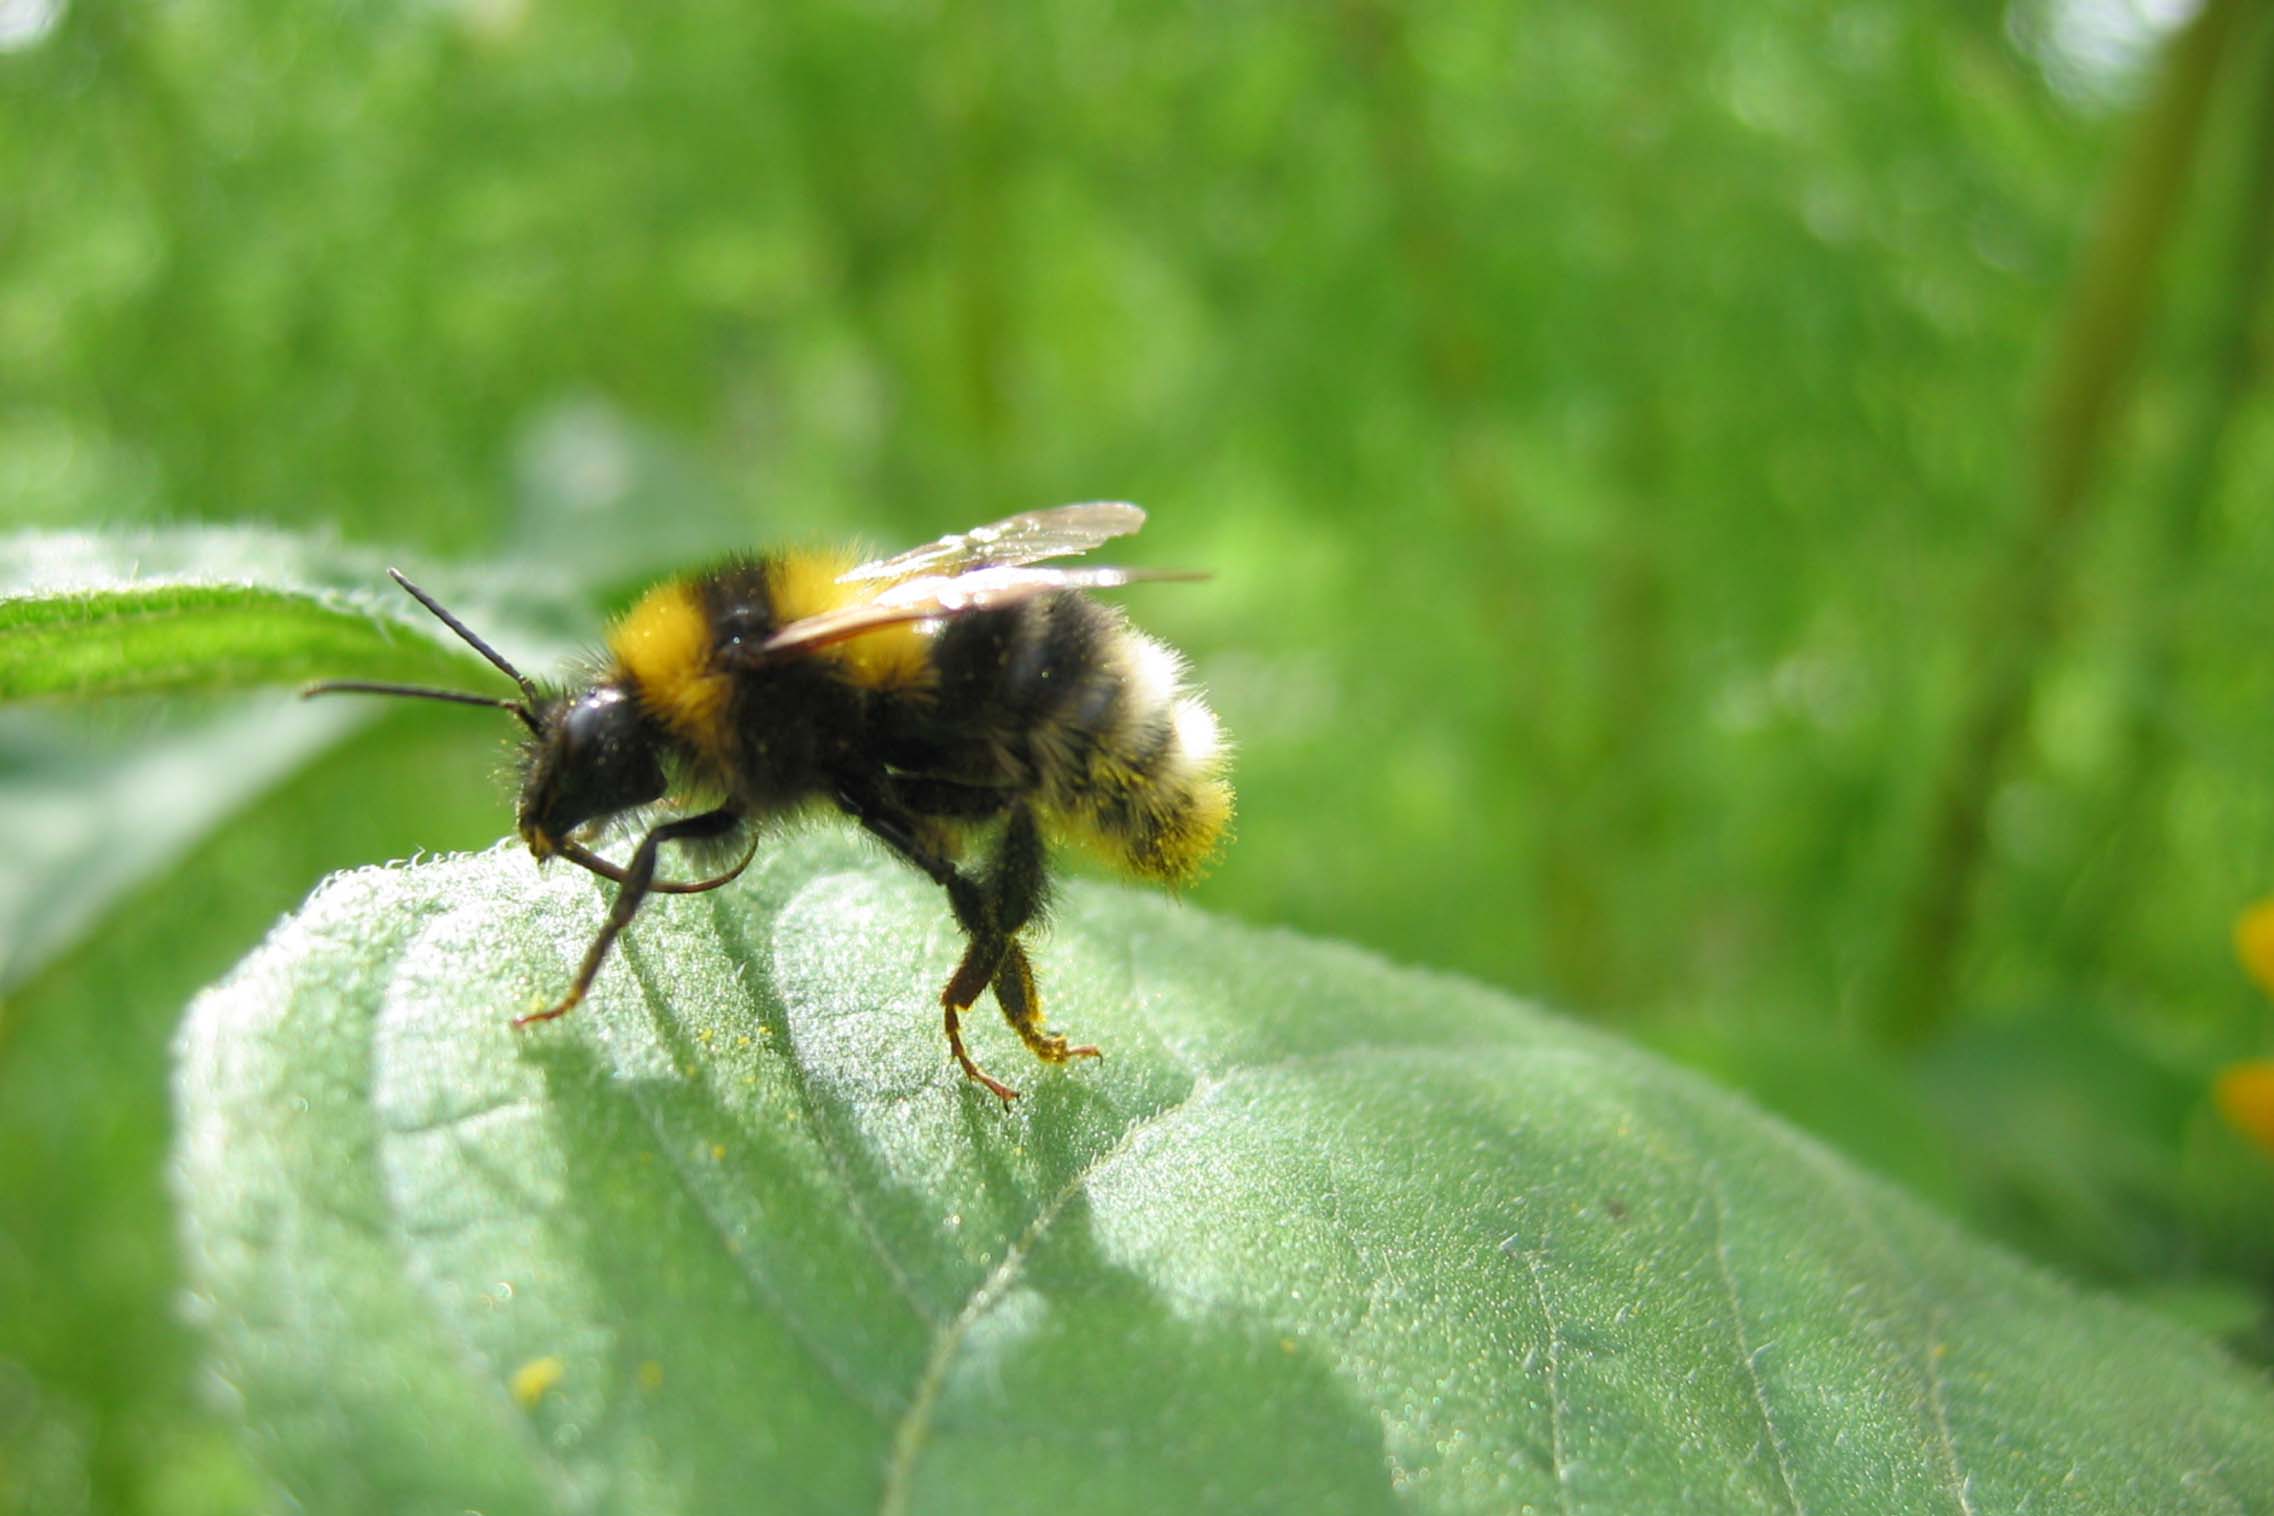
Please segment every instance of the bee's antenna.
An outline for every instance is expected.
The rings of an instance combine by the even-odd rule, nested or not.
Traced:
[[[301,691],[302,698],[341,693],[364,693],[427,699],[483,707],[504,709],[512,713],[534,733],[542,735],[541,728],[532,708],[524,703],[445,689],[366,681],[324,681],[305,686]]]
[[[533,734],[544,735],[535,710],[542,700],[534,684],[498,652],[398,570],[388,568],[389,576],[477,652],[516,682],[525,698],[518,702],[464,692],[428,687],[369,681],[324,681],[303,687],[302,698],[338,693],[360,693],[400,696],[503,709],[515,715]]]
[[[519,685],[527,705],[533,708],[539,703],[540,697],[533,683],[499,653],[429,595],[391,566],[387,572],[392,579],[463,640]]]

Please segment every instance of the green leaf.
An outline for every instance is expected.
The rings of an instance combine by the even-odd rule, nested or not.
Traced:
[[[319,538],[238,527],[101,532],[21,532],[0,540],[0,702],[47,697],[43,706],[0,711],[0,826],[14,841],[11,870],[0,878],[0,993],[13,988],[95,927],[121,893],[171,862],[248,800],[358,727],[374,711],[369,702],[335,701],[301,706],[282,695],[126,712],[83,697],[223,690],[325,677],[413,680],[494,691],[500,676],[386,579],[381,557]],[[539,674],[567,643],[553,628],[573,624],[575,596],[543,581],[519,585],[494,569],[466,581],[444,569],[440,582],[488,631]]]
[[[386,580],[380,557],[317,539],[240,527],[116,532],[21,532],[0,543],[0,699],[219,690],[328,677],[494,681],[497,675]],[[532,632],[529,624],[557,624],[558,616],[530,616],[527,605],[505,617],[522,642],[517,658],[559,652],[559,639]],[[483,608],[495,607],[497,574],[490,573]],[[522,586],[521,600],[561,601],[538,586],[534,597]],[[495,613],[479,618],[494,638],[502,632]]]
[[[147,722],[121,723],[112,712],[48,708],[0,709],[0,834],[11,838],[9,869],[0,876],[0,995],[12,990],[90,932],[132,887],[178,860],[223,819],[352,730],[370,712],[343,701],[302,703],[279,697],[236,697],[194,717],[178,716],[154,732]]]
[[[1077,883],[1037,956],[1058,1025],[1107,1049],[1102,1062],[1043,1069],[990,1017],[972,1023],[977,1056],[1028,1092],[1008,1114],[949,1064],[934,1009],[958,939],[930,885],[834,836],[784,844],[737,888],[651,905],[579,1013],[525,1034],[506,1018],[559,992],[604,910],[601,888],[512,850],[336,877],[194,1010],[179,1047],[180,1186],[194,1299],[261,1459],[312,1510],[923,1511],[1753,1511],[2234,1510],[2274,1487],[2274,1394],[2198,1337],[2021,1265],[1728,1094],[1618,1042],[1464,981],[1393,968],[1355,950],[1229,924],[1141,892]]]

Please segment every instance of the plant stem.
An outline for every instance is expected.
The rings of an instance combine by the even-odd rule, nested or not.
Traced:
[[[2087,973],[2109,952],[2118,920],[2155,864],[2162,835],[2160,820],[2174,754],[2171,693],[2178,668],[2179,612],[2206,537],[2205,517],[2220,485],[2233,424],[2264,373],[2268,290],[2274,283],[2274,27],[2265,27],[2256,48],[2253,109],[2241,124],[2247,133],[2232,199],[2236,209],[2223,277],[2208,313],[2201,356],[2205,377],[2183,422],[2182,437],[2143,583],[2146,603],[2123,681],[2124,732],[2108,791],[2110,830],[2116,838],[2073,916],[2066,959]]]
[[[2087,519],[2107,438],[2117,422],[2149,320],[2156,272],[2200,149],[2205,112],[2248,0],[2210,0],[2177,39],[2095,230],[2047,366],[2032,446],[2033,498],[2003,563],[1986,586],[1970,642],[1984,660],[1935,785],[1925,853],[1897,926],[1896,951],[1876,1023],[1883,1040],[1911,1046],[1931,1039],[1950,1019],[1975,887],[1983,865],[1989,807],[2056,641],[2055,621],[2076,540]]]

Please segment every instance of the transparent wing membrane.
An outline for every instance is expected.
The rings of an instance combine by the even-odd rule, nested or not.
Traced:
[[[920,576],[951,575],[998,567],[1016,567],[1087,552],[1104,542],[1139,531],[1147,517],[1140,507],[1124,502],[1088,502],[1025,513],[954,535],[894,556],[865,563],[840,576],[839,583],[856,583],[914,579]]]
[[[769,658],[824,646],[888,626],[958,616],[1006,607],[1027,599],[1060,591],[1108,589],[1140,581],[1182,581],[1206,578],[1197,572],[1110,567],[1040,568],[1007,565],[976,569],[966,573],[926,575],[891,585],[866,602],[829,611],[789,624],[761,646],[760,652]]]

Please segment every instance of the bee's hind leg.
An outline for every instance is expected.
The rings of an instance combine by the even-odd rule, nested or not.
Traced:
[[[1102,1057],[1101,1049],[1093,1045],[1070,1045],[1063,1035],[1044,1031],[1041,998],[1035,986],[1030,962],[1022,945],[1014,940],[1008,943],[992,983],[997,1001],[1010,1025],[1015,1029],[1032,1052],[1046,1062],[1061,1063],[1080,1057]]]
[[[986,1074],[970,1055],[961,1037],[961,1017],[991,985],[1007,1021],[1037,1057],[1051,1063],[1101,1055],[1098,1047],[1070,1045],[1063,1036],[1045,1031],[1042,1004],[1030,961],[1016,934],[1040,914],[1048,898],[1047,851],[1032,811],[1023,805],[1010,809],[995,858],[982,883],[971,879],[921,837],[917,824],[901,805],[880,798],[863,788],[848,786],[838,792],[838,805],[872,834],[944,887],[969,946],[942,994],[945,1030],[953,1055],[967,1076],[1009,1103],[1019,1092]]]
[[[994,927],[994,903],[983,889],[922,838],[915,822],[901,807],[880,800],[861,789],[846,787],[837,794],[840,807],[883,843],[915,865],[945,889],[958,922],[972,945],[942,996],[945,1033],[953,1056],[966,1076],[1009,1104],[1020,1092],[987,1074],[970,1055],[962,1039],[960,1018],[994,977],[1002,956],[1002,934]],[[983,944],[994,944],[991,953],[982,953]]]
[[[1036,987],[1030,960],[1016,934],[1044,911],[1048,895],[1047,852],[1032,810],[1022,805],[1011,810],[988,879],[997,937],[989,944],[975,938],[950,991],[983,968],[1005,1018],[1037,1058],[1055,1065],[1079,1057],[1101,1057],[1098,1047],[1070,1045],[1065,1037],[1045,1030],[1042,999]]]

